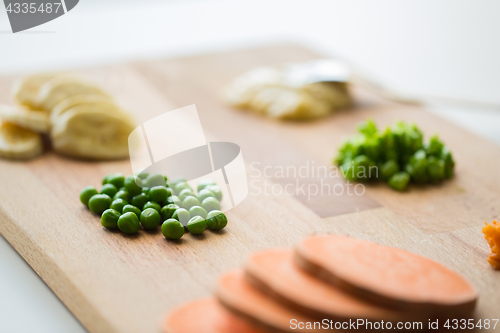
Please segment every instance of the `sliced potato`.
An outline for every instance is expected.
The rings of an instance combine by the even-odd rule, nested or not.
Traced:
[[[135,127],[133,122],[129,116],[122,112],[117,112],[90,104],[80,104],[68,110],[61,115],[53,125],[51,133],[51,137],[53,145],[55,151],[70,156],[89,159],[114,159],[125,158],[129,156],[128,143],[128,136]]]
[[[50,112],[58,104],[69,97],[76,95],[88,94],[105,96],[109,97],[109,95],[96,86],[78,79],[67,76],[59,76],[42,85],[39,92],[37,100],[37,108]]]
[[[85,104],[105,104],[104,108],[115,109],[117,108],[113,101],[111,97],[98,94],[80,94],[78,95],[70,96],[59,103],[53,108],[50,114],[50,119],[51,123],[55,123],[58,117],[68,110],[78,105]]]
[[[20,104],[26,106],[30,108],[36,108],[39,91],[41,86],[56,76],[56,74],[36,74],[34,75],[27,76],[16,81],[15,85],[14,83],[13,94],[14,100]]]
[[[43,144],[42,137],[40,134],[27,130],[16,125],[5,121],[0,121],[0,157],[10,159],[27,159],[35,157],[39,155],[43,152]]]
[[[4,120],[29,130],[41,133],[48,133],[50,129],[50,124],[49,117],[48,113],[43,111],[35,110],[22,106],[0,105],[0,118]]]

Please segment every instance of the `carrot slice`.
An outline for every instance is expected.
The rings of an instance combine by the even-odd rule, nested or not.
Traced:
[[[221,306],[219,302],[213,298],[206,298],[186,304],[176,309],[167,315],[162,325],[162,332],[167,333],[193,333],[197,332],[210,333],[264,333],[263,331],[252,326],[241,319],[233,315]]]
[[[349,237],[337,235],[317,235],[306,238],[298,244],[295,254],[295,261],[299,267],[320,278],[360,298],[383,305],[398,308],[418,311],[422,313],[447,314],[465,314],[473,311],[477,300],[477,293],[472,285],[457,273],[434,261],[403,250]]]
[[[289,306],[299,311],[320,319],[326,318],[338,321],[363,318],[375,321],[399,321],[419,318],[414,311],[408,312],[398,311],[381,307],[354,297],[300,269],[294,262],[294,251],[290,249],[275,249],[256,253],[250,256],[245,266],[246,276],[253,286],[284,305]]]
[[[225,307],[233,313],[247,320],[256,326],[271,332],[295,332],[299,331],[316,332],[324,331],[317,327],[316,329],[293,329],[295,323],[310,323],[315,322],[315,320],[289,308],[282,306],[255,288],[247,281],[243,270],[239,269],[224,274],[220,277],[216,292],[216,296]]]

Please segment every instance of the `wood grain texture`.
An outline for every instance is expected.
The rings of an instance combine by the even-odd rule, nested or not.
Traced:
[[[500,318],[500,276],[486,262],[489,249],[481,233],[482,223],[500,217],[500,174],[497,169],[500,164],[500,148],[419,108],[390,103],[364,91],[355,91],[357,105],[355,109],[337,114],[320,121],[307,123],[277,122],[224,106],[219,97],[222,87],[237,75],[255,66],[310,59],[316,55],[304,49],[288,46],[275,47],[188,58],[120,65],[79,71],[83,75],[100,83],[136,116],[138,123],[178,107],[196,104],[208,140],[230,141],[240,145],[253,186],[246,200],[228,213],[229,224],[226,230],[197,237],[188,234],[179,242],[167,242],[159,232],[140,232],[134,237],[102,229],[98,219],[82,206],[78,198],[79,189],[90,184],[98,187],[103,174],[116,171],[131,173],[129,161],[99,163],[70,160],[50,153],[27,163],[0,160],[0,181],[3,190],[0,194],[0,232],[26,260],[90,332],[157,332],[164,314],[181,303],[212,294],[219,273],[241,265],[250,252],[265,248],[291,246],[304,236],[315,233],[340,233],[406,249],[438,261],[465,275],[480,291],[477,318]],[[342,138],[352,133],[357,122],[370,116],[383,126],[399,119],[417,122],[427,136],[438,132],[454,153],[457,164],[455,178],[437,186],[413,187],[406,193],[394,192],[384,185],[368,186],[364,196],[324,195],[310,199],[301,195],[254,195],[252,191],[263,190],[264,183],[287,185],[294,177],[264,177],[262,168],[292,165],[299,167],[308,162],[327,167]],[[1,78],[0,83],[0,103],[9,103],[12,78]],[[328,179],[331,183],[345,185],[342,179]],[[318,181],[313,176],[304,183]]]

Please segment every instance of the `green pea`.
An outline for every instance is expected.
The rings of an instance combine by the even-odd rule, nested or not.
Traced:
[[[220,230],[227,226],[227,218],[225,214],[218,210],[214,210],[210,212],[209,212],[206,219],[207,225],[209,229],[216,230]]]
[[[167,186],[155,186],[151,188],[150,189],[148,195],[150,201],[159,202],[157,203],[162,202],[167,199],[169,193],[166,187]]]
[[[152,208],[146,208],[141,212],[140,219],[142,226],[146,229],[155,229],[160,223],[161,218],[160,215],[157,210],[156,210]]]
[[[200,204],[199,200],[196,197],[192,196],[187,196],[183,201],[181,206],[186,209],[188,210],[192,207],[195,206],[199,206]]]
[[[223,196],[222,192],[219,186],[215,185],[208,185],[205,189],[210,191],[215,194],[215,198],[219,201],[221,201]]]
[[[142,193],[140,193],[132,198],[130,202],[133,205],[137,207],[142,210],[144,205],[148,202],[148,197],[146,194]]]
[[[108,176],[107,181],[108,184],[112,184],[113,185],[118,189],[124,186],[124,179],[125,179],[122,173],[116,173]]]
[[[211,191],[207,189],[201,189],[203,190],[199,191],[198,196],[199,201],[201,202],[208,197],[211,197],[216,198],[216,195]]]
[[[121,213],[123,209],[124,206],[128,204],[128,202],[127,201],[120,198],[116,198],[118,199],[113,200],[110,206],[110,208],[115,210]]]
[[[149,173],[145,171],[143,171],[139,173],[136,176],[139,178],[144,180],[145,178],[146,180],[149,175]]]
[[[150,188],[156,186],[164,186],[166,185],[164,176],[161,174],[151,174],[153,175],[149,175],[146,179],[145,186]]]
[[[171,218],[176,210],[180,208],[178,205],[174,204],[170,204],[163,206],[160,212],[163,218],[166,220]]]
[[[125,187],[124,186],[118,189],[119,193],[121,191],[125,191],[126,192],[127,191]]]
[[[210,197],[204,199],[201,205],[204,209],[208,212],[215,210],[220,210],[221,208],[221,206],[218,200],[214,198]]]
[[[110,174],[106,174],[102,179],[102,185],[108,184],[109,182],[109,178],[110,178],[115,174],[111,173]]]
[[[182,203],[179,198],[175,195],[171,195],[173,196],[168,197],[166,201],[168,203],[175,204],[181,207]]]
[[[141,210],[135,206],[128,204],[129,205],[125,205],[122,210],[122,214],[129,213],[129,212],[134,213],[139,219],[141,212]]]
[[[131,197],[130,195],[127,191],[121,190],[117,192],[113,197],[114,200],[118,199],[122,199],[128,202],[130,202],[129,201]]]
[[[175,193],[178,194],[183,190],[186,189],[192,189],[187,182],[183,181],[181,182],[175,183],[172,188],[173,188]]]
[[[187,224],[187,228],[191,233],[196,235],[201,233],[205,230],[207,226],[206,222],[202,217],[198,216],[195,216],[191,218]]]
[[[137,215],[131,212],[127,212],[120,216],[117,223],[118,228],[123,232],[127,234],[132,234],[137,233],[140,228],[140,224]]]
[[[104,194],[97,194],[93,196],[92,196],[89,201],[89,208],[93,213],[97,214],[101,214],[107,209],[110,207],[112,201],[110,197],[108,195]]]
[[[103,185],[100,192],[101,194],[105,194],[112,198],[114,197],[114,196],[118,191],[116,187],[112,184],[108,183],[108,184]]]
[[[142,193],[147,194],[145,195],[149,195],[150,188],[146,187],[142,187]]]
[[[197,191],[199,192],[205,188],[206,187],[210,185],[216,185],[216,184],[213,180],[209,179],[204,179],[200,180],[197,186]]]
[[[390,187],[399,191],[403,191],[407,186],[410,180],[410,175],[407,173],[403,171],[404,172],[399,172],[395,174],[390,178],[388,183]]]
[[[122,214],[118,211],[114,209],[106,209],[101,216],[101,222],[102,226],[108,229],[115,229],[118,227],[117,224],[118,220],[121,215]]]
[[[142,193],[142,186],[139,186],[137,181],[136,183],[137,178],[138,179],[141,179],[133,176],[129,176],[125,178],[124,182],[124,186],[127,190],[132,196]]]
[[[91,197],[99,193],[98,192],[93,186],[87,186],[81,191],[80,196],[80,201],[86,206],[88,206],[89,201]]]
[[[162,224],[161,229],[162,233],[167,239],[171,239],[175,240],[179,239],[184,235],[185,231],[183,225],[178,221],[174,219],[168,219]]]
[[[179,209],[176,209],[172,216],[172,218],[177,220],[184,226],[186,226],[190,218],[191,218],[189,213],[186,209],[182,208],[177,208]]]
[[[150,201],[149,201],[143,206],[143,210],[150,208],[155,209],[159,214],[161,210],[161,206],[158,203]]]
[[[194,192],[190,189],[183,189],[178,195],[179,199],[182,201],[184,201],[185,198],[189,196],[195,196]]]
[[[202,217],[204,220],[207,216],[207,211],[203,208],[199,206],[194,206],[190,208],[189,211],[191,217],[198,216]]]

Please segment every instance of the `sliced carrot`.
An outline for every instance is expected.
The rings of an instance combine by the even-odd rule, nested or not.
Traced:
[[[294,263],[294,251],[290,249],[276,249],[259,252],[250,256],[245,267],[246,276],[253,286],[286,306],[290,306],[299,311],[320,319],[326,318],[338,321],[361,318],[376,321],[399,321],[419,318],[415,311],[405,312],[384,308],[359,299],[305,272]]]
[[[241,319],[233,315],[221,306],[219,302],[214,298],[208,298],[195,301],[184,305],[171,312],[165,319],[162,325],[162,332],[167,333],[264,333],[263,331],[252,326]]]
[[[303,314],[281,305],[255,288],[247,281],[243,270],[238,269],[224,274],[220,277],[216,292],[216,296],[225,307],[233,313],[245,319],[253,324],[270,332],[300,332],[304,331],[311,332],[317,332],[324,331],[319,328],[315,329],[294,329],[292,320],[303,323],[318,321],[305,316]]]
[[[349,237],[337,235],[319,235],[306,238],[298,244],[295,254],[295,261],[299,267],[320,278],[360,298],[383,305],[398,308],[438,314],[456,314],[469,313],[473,311],[477,300],[477,293],[472,285],[457,273],[436,262],[418,255],[403,250]]]

